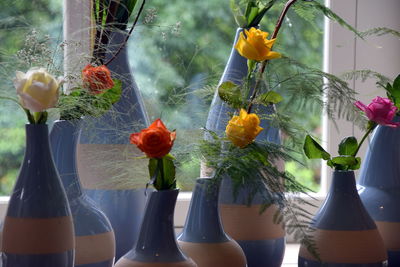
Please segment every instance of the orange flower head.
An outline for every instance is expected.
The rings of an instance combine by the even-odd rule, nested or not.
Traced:
[[[134,144],[150,158],[161,158],[169,153],[171,149],[176,138],[176,131],[171,132],[168,130],[161,120],[162,119],[156,119],[148,128],[144,129],[137,133],[132,133],[130,136],[130,143]]]
[[[99,66],[97,67],[93,66],[89,63],[82,71],[82,78],[85,85],[89,90],[91,94],[98,94],[102,93],[106,90],[110,89],[114,87],[114,83],[111,77],[111,73],[109,69],[104,65]]]

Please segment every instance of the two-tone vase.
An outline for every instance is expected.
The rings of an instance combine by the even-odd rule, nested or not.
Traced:
[[[173,221],[175,206],[179,190],[163,190],[151,192],[147,203],[144,217],[141,226],[138,240],[134,247],[117,262],[115,267],[184,267],[196,267],[197,265],[189,258],[185,256],[177,244],[175,234]]]
[[[55,122],[50,133],[50,142],[55,164],[66,192],[71,210],[75,232],[75,267],[112,267],[114,263],[115,253],[115,242],[114,233],[110,223],[102,211],[100,211],[92,200],[83,192],[76,168],[76,148],[80,127],[80,120],[63,120]]]
[[[108,66],[112,73],[112,77],[122,81],[122,92],[120,100],[114,104],[112,108],[100,117],[88,117],[84,118],[77,148],[77,166],[82,185],[87,195],[93,199],[97,205],[106,215],[110,221],[114,231],[116,242],[116,261],[136,243],[146,201],[144,186],[148,182],[141,177],[146,177],[147,163],[145,159],[140,160],[136,159],[143,154],[133,145],[129,143],[130,133],[137,132],[148,126],[148,120],[140,93],[132,75],[125,46]],[[125,40],[126,34],[120,32],[112,33],[107,50],[107,59],[113,57]]]
[[[400,151],[398,148],[400,145],[400,129],[379,125],[375,131],[369,146],[365,159],[362,164],[358,183],[359,187],[359,193],[362,201],[367,210],[375,222],[384,241],[388,254],[388,266],[393,267],[400,266],[400,214],[399,210],[400,200]],[[400,117],[395,117],[395,121],[400,121]]]
[[[280,266],[283,260],[285,248],[285,232],[282,225],[274,223],[273,216],[277,211],[277,207],[273,204],[260,215],[260,206],[264,204],[262,193],[254,196],[252,203],[248,203],[248,194],[251,194],[245,187],[238,193],[243,197],[233,198],[233,188],[229,177],[226,177],[221,184],[221,189],[219,201],[220,205],[220,211],[223,227],[227,234],[237,241],[245,253],[249,267],[261,267],[265,266],[276,267]],[[206,125],[207,129],[222,135],[230,118],[229,114],[233,114],[234,110],[221,100],[217,90],[212,101]],[[247,59],[239,55],[233,46],[222,77],[221,77],[219,84],[230,81],[236,84],[242,84],[247,75]],[[256,140],[276,143],[280,143],[280,136],[279,129],[270,126],[270,123],[267,117],[275,111],[272,105],[267,107],[260,105],[254,105],[253,110],[262,118],[260,125],[264,130],[258,135]],[[234,44],[236,43],[243,29],[239,28],[236,33]],[[207,173],[203,172],[202,175],[206,177]]]
[[[246,258],[240,246],[224,232],[220,219],[218,201],[220,183],[212,179],[206,178],[198,178],[196,182],[184,228],[178,239],[178,243],[184,253],[193,259],[199,267],[219,267],[223,266],[236,267],[247,267]]]
[[[26,149],[22,165],[15,186],[11,195],[4,223],[2,242],[2,267],[29,267],[33,266],[48,267],[74,267],[74,227],[70,209],[65,191],[53,161],[49,141],[47,124],[26,124]]]
[[[331,187],[326,199],[312,221],[309,231],[309,238],[302,245],[300,249],[298,263],[300,267],[380,267],[387,266],[387,255],[384,243],[374,222],[365,208],[357,192],[354,173],[353,171],[334,171]]]

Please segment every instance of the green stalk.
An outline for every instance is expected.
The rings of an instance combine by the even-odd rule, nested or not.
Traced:
[[[356,156],[363,143],[370,133],[376,128],[377,124],[376,123],[372,124],[368,129],[367,132],[366,132],[358,145],[357,149],[356,150],[353,154],[354,158]]]

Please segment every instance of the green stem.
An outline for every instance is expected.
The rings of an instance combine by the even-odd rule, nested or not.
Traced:
[[[377,124],[375,124],[370,127],[369,128],[361,140],[356,150],[353,154],[354,158],[356,156],[363,143],[370,133],[376,128]]]
[[[282,11],[278,20],[271,38],[272,39],[276,38],[278,34],[284,19],[287,13],[290,8],[297,0],[289,0],[285,5],[284,9]],[[269,60],[266,60],[262,62],[259,72],[259,76],[256,82],[252,96],[251,96],[249,105],[246,113],[250,113],[253,105],[253,102],[257,95],[258,91],[258,87],[261,79],[266,67]]]
[[[164,187],[164,170],[163,159],[161,158],[157,158],[157,161],[159,173],[161,175],[157,176],[155,184],[155,188],[158,190],[162,190]]]

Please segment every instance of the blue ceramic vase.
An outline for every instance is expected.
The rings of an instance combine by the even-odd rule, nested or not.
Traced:
[[[50,133],[50,142],[55,164],[57,168],[62,182],[66,191],[73,219],[75,232],[75,267],[112,267],[114,263],[115,251],[115,240],[113,231],[110,222],[103,213],[97,208],[95,204],[82,190],[78,175],[76,169],[76,147],[80,126],[80,120],[73,121],[56,121]]]
[[[233,191],[229,176],[223,180],[221,187],[221,191],[219,200],[221,217],[224,228],[227,234],[237,241],[242,248],[247,258],[247,263],[249,267],[278,267],[282,264],[285,248],[285,233],[282,225],[278,225],[273,222],[273,216],[277,210],[276,206],[272,205],[262,214],[259,213],[260,207],[263,202],[263,196],[259,194],[254,196],[253,201],[249,207],[248,199],[249,191],[245,188],[239,191],[239,195],[243,196],[235,200],[232,195]],[[230,118],[229,114],[233,114],[234,110],[221,100],[216,90],[211,106],[206,125],[206,128],[219,134],[222,135]],[[233,47],[229,58],[219,84],[221,84],[226,81],[230,81],[236,84],[242,84],[247,75],[247,59],[239,55],[235,48]],[[280,144],[279,129],[271,127],[266,115],[274,113],[274,106],[253,105],[253,111],[263,117],[260,126],[265,129],[258,135],[256,140],[261,141],[267,141]],[[234,44],[237,42],[240,33],[243,29],[239,28],[236,33]],[[202,172],[202,176],[208,176],[206,172]]]
[[[179,248],[176,241],[173,221],[175,205],[179,190],[165,190],[152,192],[149,197],[137,244],[116,263],[115,267],[149,267],[153,266],[174,267],[193,267],[197,266],[191,259],[185,256]]]
[[[393,267],[400,266],[400,214],[399,210],[400,200],[400,129],[383,126],[378,126],[374,133],[371,141],[364,161],[363,161],[359,178],[359,193],[364,205],[376,224],[383,239],[388,252],[388,266]],[[400,117],[396,117],[395,121],[400,121]]]
[[[192,258],[195,263],[200,267],[219,267],[223,266],[236,267],[243,267],[247,266],[246,262],[246,258],[240,246],[224,232],[221,224],[218,206],[219,187],[219,183],[212,179],[204,178],[199,178],[196,182],[191,201],[186,221],[182,233],[178,238],[178,243],[185,254]]]
[[[46,124],[26,124],[26,147],[24,159],[15,186],[11,195],[4,224],[2,244],[2,267],[74,267],[74,233],[72,217],[65,192],[53,161],[49,143],[48,128]]]
[[[148,182],[142,178],[147,176],[147,163],[146,159],[139,160],[135,157],[143,155],[135,146],[129,143],[129,137],[131,133],[139,131],[148,126],[148,120],[140,93],[132,76],[126,48],[123,48],[117,57],[108,66],[112,73],[113,78],[122,80],[122,92],[121,99],[115,104],[111,110],[98,118],[86,117],[82,123],[82,128],[77,147],[77,162],[78,172],[84,189],[88,196],[92,198],[109,219],[114,230],[116,242],[116,260],[130,250],[137,239],[146,201],[146,197],[144,193],[144,185]],[[111,58],[120,46],[126,35],[122,33],[114,33],[111,38],[107,57]]]
[[[334,171],[332,183],[330,190],[324,202],[312,221],[309,234],[316,248],[315,250],[308,250],[305,244],[301,246],[299,254],[299,267],[378,267],[387,266],[387,256],[383,241],[374,222],[364,207],[357,192],[354,173],[353,171]],[[314,255],[319,254],[320,262]]]

